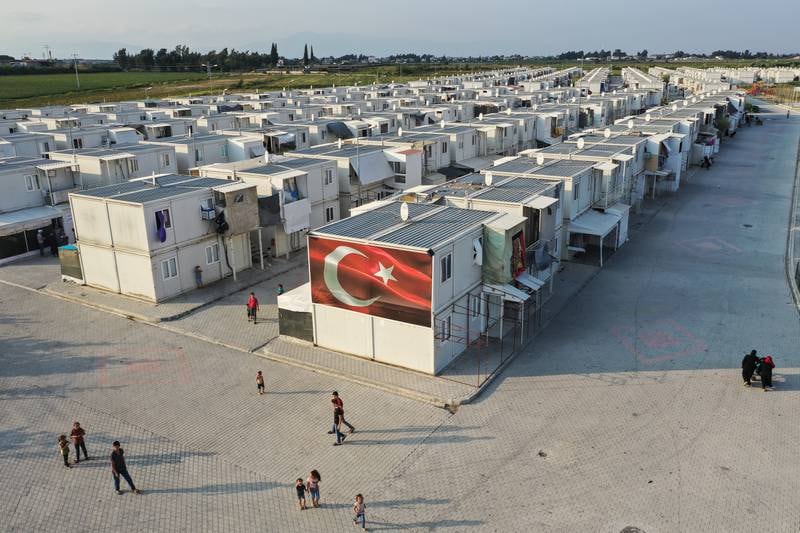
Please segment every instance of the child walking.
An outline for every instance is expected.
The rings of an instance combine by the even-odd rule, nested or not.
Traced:
[[[69,444],[66,435],[61,434],[58,439],[58,446],[61,454],[63,458],[64,466],[70,468],[71,466],[69,463]]]
[[[307,488],[311,496],[312,502],[313,507],[319,507],[320,493],[319,484],[321,480],[321,476],[317,470],[312,470],[307,480]]]
[[[265,390],[264,378],[262,372],[263,371],[258,371],[256,377],[256,381],[258,393],[259,395],[264,394]]]
[[[353,511],[355,515],[353,519],[354,524],[358,525],[359,523],[363,531],[367,531],[365,525],[365,513],[366,505],[364,502],[364,498],[362,494],[357,494],[355,498],[355,502],[353,507]]]
[[[306,500],[305,496],[306,488],[302,478],[297,478],[295,486],[300,510],[306,510]]]

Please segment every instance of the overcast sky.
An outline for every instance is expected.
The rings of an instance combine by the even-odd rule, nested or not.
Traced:
[[[570,0],[566,1],[516,0],[296,0],[291,2],[267,0],[101,0],[40,0],[36,2],[2,0],[3,31],[0,35],[0,52],[15,56],[27,53],[41,57],[44,44],[51,46],[56,57],[66,57],[74,53],[86,58],[110,58],[116,49],[169,48],[181,43],[202,51],[229,48],[269,51],[270,42],[277,41],[280,54],[291,58],[301,56],[303,43],[313,44],[316,57],[357,52],[373,55],[408,52],[428,52],[438,55],[482,55],[501,54],[546,55],[567,50],[623,49],[627,53],[647,49],[652,53],[678,50],[708,52],[719,49],[783,52],[800,51],[800,0],[674,0],[667,2],[648,0]]]

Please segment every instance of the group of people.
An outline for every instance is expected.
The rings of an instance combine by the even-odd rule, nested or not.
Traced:
[[[88,455],[85,443],[85,431],[81,426],[79,422],[75,421],[72,429],[70,433],[70,438],[74,446],[76,457],[75,463],[80,463],[80,453],[83,452],[84,460],[88,460]],[[69,460],[69,455],[70,451],[68,437],[63,434],[58,437],[58,445],[59,451],[63,459],[64,466],[68,468],[71,467]]]
[[[112,450],[110,454],[110,461],[116,494],[123,494],[120,485],[120,478],[124,478],[131,490],[136,494],[141,494],[141,490],[137,489],[128,471],[124,456],[124,452],[119,441],[114,441],[112,445]],[[75,464],[80,463],[80,455],[82,450],[84,457],[84,461],[89,459],[85,442],[86,431],[81,426],[79,422],[75,420],[70,435],[76,454]],[[58,448],[65,467],[71,468],[69,461],[69,455],[70,451],[68,437],[63,434],[58,437]]]
[[[751,386],[751,381],[755,375],[759,375],[761,382],[763,391],[773,390],[772,379],[772,374],[775,364],[772,356],[768,355],[762,358],[757,355],[757,350],[753,349],[750,353],[745,354],[742,360],[742,376],[744,386]]]
[[[318,470],[312,470],[305,481],[301,478],[296,479],[295,486],[300,510],[307,510],[306,493],[310,495],[312,507],[320,507],[320,491],[319,487],[321,480]],[[332,391],[331,402],[333,406],[333,426],[327,433],[336,435],[335,447],[343,444],[347,436],[342,431],[342,426],[346,426],[352,435],[356,428],[345,419],[344,402],[337,391]],[[353,522],[361,525],[362,529],[366,531],[365,524],[365,507],[363,494],[356,495],[353,509],[355,516]],[[255,379],[258,395],[266,394],[264,373],[258,370]]]
[[[58,255],[58,247],[68,243],[67,237],[62,228],[58,228],[53,232],[45,234],[43,229],[39,229],[36,234],[37,245],[38,245],[40,256],[45,256],[45,249],[49,247],[51,255],[56,256]]]
[[[310,496],[312,506],[316,508],[320,507],[320,488],[321,476],[318,470],[314,469],[310,473],[308,477],[305,481],[301,478],[297,478],[295,485],[299,509],[302,510],[307,510],[306,493]],[[366,506],[363,495],[359,493],[355,497],[353,508],[354,515],[353,520],[354,524],[358,525],[366,532]]]

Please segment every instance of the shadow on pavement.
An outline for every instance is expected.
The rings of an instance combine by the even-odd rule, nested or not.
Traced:
[[[212,484],[193,487],[159,488],[143,490],[144,494],[191,494],[214,495],[237,494],[245,492],[256,492],[272,490],[282,486],[277,483],[263,481],[265,482],[244,482],[225,484]]]

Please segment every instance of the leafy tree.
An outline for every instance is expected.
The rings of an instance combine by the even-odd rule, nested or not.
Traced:
[[[124,70],[127,68],[130,63],[130,59],[127,53],[126,48],[122,48],[115,52],[113,56],[113,60]]]
[[[147,48],[140,51],[138,55],[138,63],[140,63],[145,70],[151,70],[155,63],[155,58],[154,51],[151,49]]]

